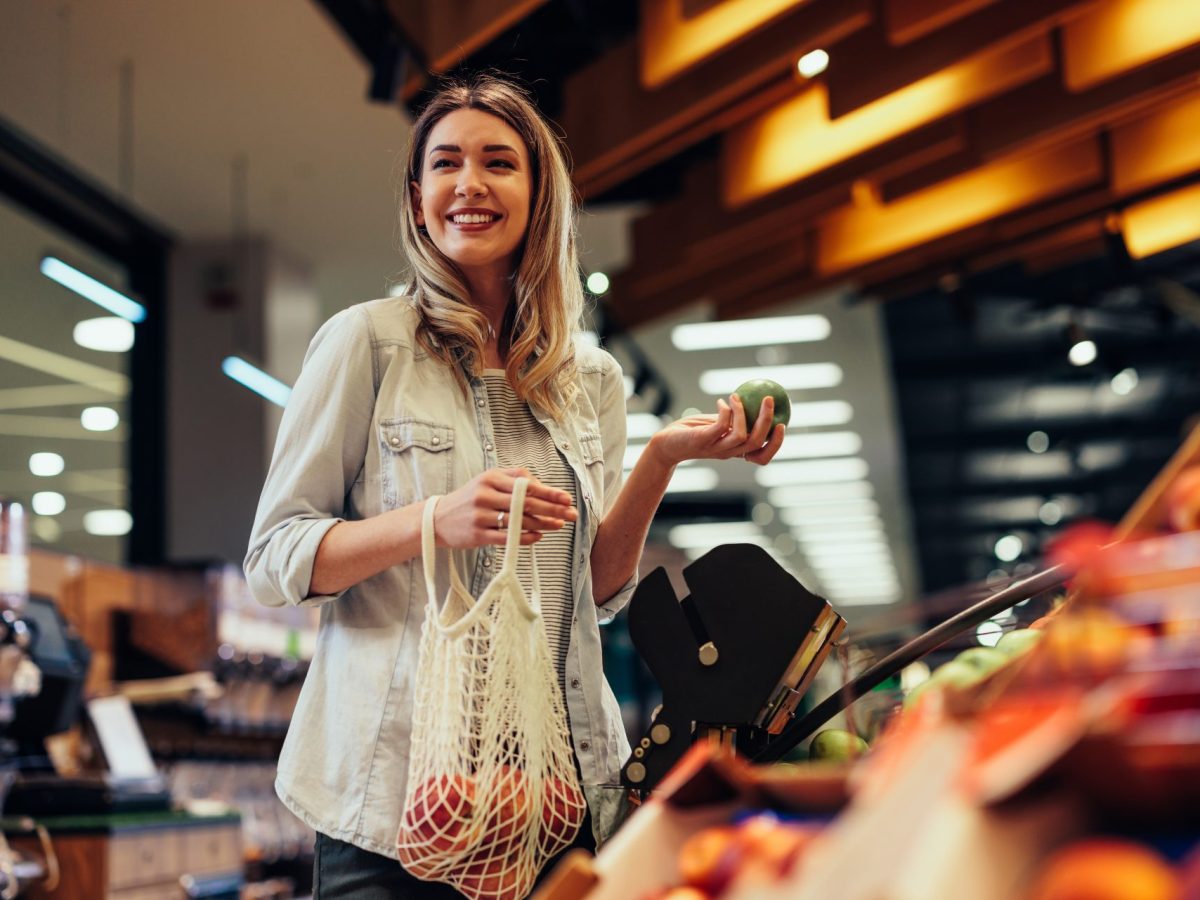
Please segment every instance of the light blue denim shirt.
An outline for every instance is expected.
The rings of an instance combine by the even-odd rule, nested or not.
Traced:
[[[279,761],[276,789],[286,805],[319,832],[393,858],[406,777],[414,679],[426,600],[421,558],[390,568],[336,595],[308,596],[316,550],[327,531],[339,521],[363,519],[454,490],[497,462],[486,391],[481,379],[473,379],[466,395],[444,365],[424,352],[414,339],[418,315],[410,298],[391,298],[360,304],[335,315],[315,335],[284,414],[253,529],[244,569],[255,598],[266,606],[322,605],[317,647]],[[562,423],[536,413],[576,475],[580,501],[573,559],[574,616],[564,684],[573,742],[585,785],[616,783],[629,750],[617,702],[603,675],[599,623],[613,617],[632,596],[636,576],[601,607],[593,603],[590,553],[599,523],[620,491],[626,430],[623,380],[619,365],[607,352],[580,344],[576,347],[581,391]],[[454,552],[453,561],[476,597],[492,577],[498,547]],[[448,585],[447,551],[439,551],[438,588]]]

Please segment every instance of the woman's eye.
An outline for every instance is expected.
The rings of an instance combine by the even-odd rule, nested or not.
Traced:
[[[452,161],[448,159],[442,159],[434,160],[431,164],[431,169],[436,169],[451,165]]]
[[[488,165],[497,165],[511,169],[515,169],[516,167],[511,161],[503,159],[494,159]]]

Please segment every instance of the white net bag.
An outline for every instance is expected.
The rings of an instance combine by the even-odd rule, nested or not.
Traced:
[[[417,878],[448,883],[472,900],[513,900],[527,896],[544,862],[573,842],[585,815],[585,804],[571,752],[565,709],[540,615],[536,556],[532,559],[533,598],[527,599],[517,577],[517,559],[527,480],[519,478],[514,487],[503,566],[478,599],[474,601],[450,564],[450,589],[439,611],[433,580],[435,560],[433,517],[438,497],[429,498],[423,514],[422,548],[428,598],[416,680],[408,778],[397,842],[400,861]]]

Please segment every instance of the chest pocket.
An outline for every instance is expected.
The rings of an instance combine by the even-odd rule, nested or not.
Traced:
[[[581,454],[587,471],[588,483],[585,487],[592,493],[592,501],[598,515],[602,514],[604,507],[604,467],[603,448],[600,433],[583,432],[579,434]]]
[[[410,418],[382,420],[379,425],[379,437],[381,445],[381,484],[383,509],[391,509],[401,507],[433,495],[443,495],[451,491],[454,432],[453,427]]]

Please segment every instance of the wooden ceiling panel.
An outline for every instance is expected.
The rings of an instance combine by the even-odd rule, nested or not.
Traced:
[[[1152,61],[1200,43],[1200,4],[1192,0],[1108,0],[1087,14],[1065,24],[1062,37],[1062,49],[1064,76],[1069,89],[1076,92],[1087,89]]]
[[[831,50],[831,62],[825,76],[829,91],[829,116],[836,119],[980,53],[1048,33],[1051,28],[1088,10],[1097,0],[1040,0],[1036,3],[1010,1],[986,5],[978,12],[911,43],[898,47],[891,46],[882,28],[866,29],[850,37]]]
[[[1129,206],[1122,214],[1121,223],[1126,245],[1131,256],[1138,259],[1200,239],[1200,184],[1194,184]]]
[[[646,91],[639,82],[637,43],[630,39],[612,48],[603,57],[568,78],[564,86],[564,111],[560,122],[571,141],[576,184],[586,197],[597,193],[595,186],[611,171],[621,169],[625,179],[647,168],[657,144],[668,143],[681,132],[695,129],[707,119],[722,113],[729,123],[740,109],[748,116],[757,111],[753,99],[755,92],[793,77],[795,58],[812,47],[832,43],[871,23],[873,16],[871,0],[840,0],[836,3],[812,3],[798,6],[767,29],[758,32],[655,91]]]
[[[802,180],[926,124],[1020,85],[1053,69],[1053,57],[1047,36],[1039,35],[1020,42],[986,50],[831,122],[829,115],[826,85],[816,83],[796,96],[730,131],[722,147],[724,201],[731,207],[742,205],[787,185]]]
[[[1149,115],[1126,123],[1114,129],[1111,134],[1112,174],[1114,188],[1121,194],[1127,194],[1155,184],[1159,184],[1200,170],[1200,90],[1180,101],[1164,105]]]
[[[700,9],[688,9],[684,0],[642,0],[640,7],[641,17],[640,44],[640,79],[642,86],[648,90],[656,89],[731,45],[770,25],[788,11],[812,0],[722,0],[706,4]]]
[[[1037,154],[999,160],[893,203],[877,207],[850,207],[833,213],[818,226],[816,269],[823,276],[847,271],[882,258],[909,251],[925,243],[962,230],[1040,201],[1102,180],[1105,174],[1098,142],[1094,140]]]
[[[1000,0],[884,0],[883,17],[889,43],[896,45],[909,43]]]

